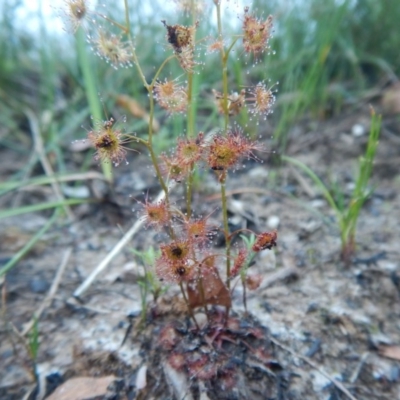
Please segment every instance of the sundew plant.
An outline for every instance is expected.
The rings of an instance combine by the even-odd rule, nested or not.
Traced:
[[[96,150],[95,159],[117,166],[135,156],[135,152],[128,152],[129,143],[141,146],[148,153],[162,192],[161,200],[153,201],[147,197],[142,204],[141,221],[149,228],[166,233],[169,239],[158,244],[159,255],[154,264],[154,273],[163,284],[175,285],[179,287],[194,328],[200,329],[194,311],[200,307],[209,318],[212,308],[225,309],[224,319],[227,324],[232,306],[233,280],[239,280],[249,290],[256,288],[261,281],[248,273],[250,261],[261,251],[276,246],[277,231],[253,232],[249,230],[230,231],[227,204],[226,184],[232,172],[242,167],[244,158],[259,161],[258,153],[267,150],[262,142],[252,139],[244,126],[238,124],[235,117],[246,111],[251,119],[264,120],[270,113],[275,100],[274,89],[263,80],[244,87],[235,88],[230,78],[229,61],[232,57],[245,59],[248,69],[257,63],[261,63],[270,52],[269,41],[273,31],[273,18],[249,7],[243,8],[238,16],[240,23],[236,32],[229,36],[222,20],[223,7],[233,7],[233,1],[171,1],[171,6],[176,6],[193,21],[190,25],[181,25],[175,20],[164,19],[159,21],[166,33],[159,41],[160,46],[167,48],[165,60],[154,69],[154,75],[149,79],[135,51],[143,44],[134,41],[130,19],[130,0],[124,0],[125,16],[119,21],[115,21],[105,13],[95,11],[86,0],[66,0],[64,11],[73,30],[83,29],[94,52],[116,69],[131,68],[134,79],[140,80],[148,95],[148,103],[140,105],[149,112],[148,131],[146,138],[123,131],[124,121],[116,121],[112,118],[95,123],[88,133],[88,139]],[[196,122],[193,82],[196,75],[208,60],[219,61],[219,69],[215,71],[221,84],[209,94],[214,98],[216,111],[220,116],[212,130],[203,130]],[[196,170],[210,170],[220,188],[221,225],[217,226],[210,224],[209,219],[198,214],[192,205]],[[156,107],[163,109],[172,117],[176,114],[182,114],[186,121],[186,131],[181,133],[169,153],[157,154],[154,147],[153,119]],[[198,37],[198,31],[203,21],[212,12],[216,15],[217,29],[215,36]],[[223,232],[225,249],[222,254],[213,248],[213,239],[217,230]],[[185,198],[182,204],[171,200],[171,193],[178,184],[184,186]],[[165,69],[168,63],[177,63],[181,72],[175,77],[166,74]],[[232,246],[232,239],[244,237],[243,243]],[[207,16],[201,14],[207,7]]]

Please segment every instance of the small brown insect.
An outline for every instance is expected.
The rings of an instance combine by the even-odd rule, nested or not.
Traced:
[[[172,46],[177,53],[182,53],[182,48],[192,46],[192,29],[181,25],[168,25],[164,19],[160,22],[162,22],[167,29],[167,35],[168,41]]]
[[[175,256],[178,257],[182,256],[183,252],[183,250],[179,247],[175,247],[171,249],[171,253]]]
[[[239,114],[245,103],[245,91],[243,88],[240,93],[233,93],[227,97],[227,101],[226,104],[229,115],[232,116]],[[215,98],[216,104],[221,115],[225,113],[225,107],[224,98],[223,94],[213,89],[212,91]]]
[[[176,26],[171,26],[167,25],[165,20],[160,21],[162,22],[167,29],[168,41],[178,52],[180,52],[179,45],[177,38],[176,31]]]

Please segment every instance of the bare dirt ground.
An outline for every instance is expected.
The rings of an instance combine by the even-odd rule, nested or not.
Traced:
[[[400,125],[398,119],[385,116],[372,182],[376,190],[360,214],[357,238],[357,255],[347,269],[339,260],[340,240],[333,213],[310,180],[299,171],[287,165],[275,167],[269,154],[262,155],[267,161],[261,164],[252,163],[229,177],[228,188],[232,224],[261,231],[277,225],[279,234],[277,250],[263,254],[252,268],[264,276],[260,289],[248,293],[247,304],[250,315],[244,313],[240,284],[235,289],[232,325],[223,335],[218,332],[219,310],[214,314],[215,327],[199,333],[192,329],[174,287],[154,304],[149,296],[146,323],[139,324],[141,308],[139,282],[143,271],[129,249],[157,246],[159,238],[150,230],[141,230],[77,300],[72,297],[73,292],[110,251],[138,217],[131,209],[138,208],[131,196],[143,199],[143,191],[155,196],[159,189],[144,157],[133,154],[128,165],[116,169],[115,192],[104,202],[74,207],[75,221],[52,227],[36,247],[2,280],[2,315],[0,333],[0,399],[41,399],[72,377],[90,377],[98,379],[88,382],[90,395],[85,397],[82,382],[74,381],[72,395],[53,395],[52,399],[94,398],[105,399],[331,399],[400,399],[400,248],[398,242],[400,235]],[[336,180],[343,191],[350,193],[357,169],[356,163],[366,144],[369,126],[368,107],[359,112],[319,123],[304,121],[293,129],[287,154],[304,162],[327,182]],[[0,257],[3,264],[45,223],[51,213],[41,212],[1,220]],[[36,368],[39,385],[32,378],[33,364],[16,331],[22,332],[44,301],[61,267],[63,273],[57,289],[38,320],[39,346]],[[201,186],[194,196],[198,214],[206,215],[218,206],[218,187],[212,172],[203,171]],[[9,207],[17,195],[20,205],[51,199],[51,190],[37,187],[2,198],[2,207]],[[0,157],[0,168],[10,173],[25,161],[4,150]],[[185,354],[187,364],[172,369],[171,364],[182,362],[171,358],[171,354]],[[101,192],[101,181],[87,183],[93,188]],[[212,222],[219,223],[220,213],[218,209],[212,215]],[[182,195],[179,185],[174,194],[178,202]],[[219,371],[210,371],[213,364]]]

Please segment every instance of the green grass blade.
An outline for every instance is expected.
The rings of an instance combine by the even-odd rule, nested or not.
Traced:
[[[313,181],[319,188],[332,209],[333,209],[339,218],[341,214],[340,209],[333,198],[331,194],[327,188],[321,180],[311,169],[301,162],[297,160],[287,156],[282,156],[281,159],[294,165],[298,167],[304,171]]]
[[[100,173],[94,172],[87,172],[89,173],[69,174],[56,174],[52,176],[48,176],[46,175],[20,181],[14,181],[0,182],[0,196],[1,196],[13,190],[28,186],[33,186],[46,185],[50,184],[54,182],[62,182],[79,181],[91,179],[104,179]]]
[[[67,200],[59,201],[47,202],[18,208],[0,211],[0,219],[10,217],[27,213],[39,211],[47,209],[52,208],[68,205],[73,205],[90,202],[94,200],[86,199],[65,199]]]
[[[360,211],[365,202],[370,196],[371,192],[368,188],[368,184],[371,176],[373,164],[379,141],[381,122],[381,116],[377,116],[374,111],[372,111],[370,132],[366,150],[364,156],[360,157],[359,164],[359,172],[354,190],[352,194],[349,206],[347,212],[344,216],[343,227],[345,238],[349,238],[355,234],[356,225]]]
[[[61,209],[59,206],[54,212],[52,216],[46,223],[28,242],[24,247],[15,254],[9,262],[0,269],[0,278],[13,268],[32,248],[45,233],[52,225],[56,221],[57,217],[61,214]]]

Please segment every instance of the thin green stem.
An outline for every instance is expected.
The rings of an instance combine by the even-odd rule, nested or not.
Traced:
[[[194,119],[193,96],[193,72],[188,71],[188,87],[187,92],[188,104],[188,108],[187,129],[187,137],[191,139],[194,135]]]
[[[130,139],[132,139],[138,143],[140,143],[147,147],[148,147],[149,144],[147,140],[141,138],[133,135],[127,134],[125,134],[124,137],[126,137]]]
[[[165,200],[167,205],[169,205],[169,195],[167,186],[162,176],[157,160],[156,156],[153,149],[151,145],[149,145],[148,148],[152,162],[153,165],[155,169],[156,175],[163,190],[165,194]]]
[[[188,88],[187,89],[188,104],[187,111],[188,115],[187,122],[187,137],[190,138],[194,136],[195,118],[193,99],[194,99],[193,92],[194,84],[193,80],[194,78],[193,71],[189,70],[187,73]],[[194,12],[194,4],[192,0],[191,7],[192,18],[195,19]],[[196,29],[194,31],[192,39],[193,43],[195,43],[195,35]]]
[[[177,57],[175,55],[174,53],[173,55],[171,55],[165,59],[158,69],[149,87],[149,90],[153,90],[155,84],[158,77],[162,70],[169,61]]]
[[[228,83],[227,64],[228,56],[222,45],[221,50],[222,76],[223,86],[223,99],[224,121],[224,130],[226,134],[228,127],[229,122],[228,101]],[[223,37],[222,29],[221,8],[220,1],[216,2],[217,14],[217,18],[218,32],[219,40],[222,41]]]
[[[231,50],[232,50],[238,39],[239,39],[243,36],[239,36],[234,38],[231,44],[226,51],[226,58],[228,57]]]
[[[221,202],[223,218],[223,223],[226,245],[226,283],[229,290],[230,286],[230,272],[231,266],[230,253],[231,241],[229,229],[228,216],[227,201],[225,184],[226,182],[226,175],[221,181]]]
[[[230,270],[231,266],[230,257],[230,244],[231,242],[228,221],[228,215],[226,191],[225,187],[226,177],[226,172],[220,181],[221,185],[221,200],[224,231],[226,243],[226,283],[229,290],[230,286]],[[224,124],[224,130],[227,134],[229,120],[228,109],[228,87],[227,64],[227,55],[222,45],[221,50],[222,76],[223,84],[223,106],[225,123]],[[219,40],[223,40],[221,12],[221,3],[219,0],[216,4],[217,16],[218,34]],[[229,307],[227,307],[227,319],[229,314]]]
[[[204,308],[204,310],[207,317],[208,314],[208,310],[207,305],[205,299],[205,294],[204,290],[203,279],[200,274],[198,285],[198,286],[202,301]]]
[[[86,50],[84,35],[83,31],[80,27],[77,32],[77,46],[79,63],[82,70],[86,94],[92,116],[98,121],[102,120],[102,114],[101,105],[96,87],[95,76],[93,73],[93,69],[91,65],[89,57]],[[112,164],[102,159],[101,164],[103,173],[107,181],[112,182],[113,177],[112,174]]]
[[[222,24],[221,11],[221,7],[220,2],[219,0],[216,4],[217,14],[217,19],[218,35],[221,40],[222,38]],[[223,52],[223,49],[222,50]]]
[[[192,196],[193,185],[194,173],[194,163],[192,163],[190,167],[190,171],[187,182],[186,200],[187,206],[187,207],[186,213],[188,221],[191,217],[191,214],[192,210],[191,206]]]
[[[128,34],[129,30],[127,27],[122,25],[116,21],[103,14],[96,13],[98,14],[95,14],[99,16],[110,23],[115,26],[122,30],[125,34]]]
[[[133,60],[143,84],[149,93],[153,90],[155,83],[158,77],[162,70],[165,66],[171,59],[175,58],[175,54],[170,56],[165,59],[158,69],[151,83],[152,84],[148,84],[142,69],[139,62],[136,52],[136,50],[133,44],[133,39],[131,33],[128,1],[124,0],[125,8],[125,18],[127,27],[126,30],[127,36],[128,36],[131,48]]]
[[[149,146],[152,150],[153,148],[153,130],[154,110],[154,95],[152,90],[148,92],[149,98],[149,119],[148,136],[148,140]]]
[[[143,84],[146,88],[148,90],[149,90],[149,86],[147,82],[144,74],[139,63],[139,61],[136,54],[136,50],[133,44],[133,40],[131,32],[131,26],[130,22],[129,9],[128,0],[124,0],[125,17],[126,29],[126,33],[129,39],[130,45],[132,52],[132,57],[138,73]]]
[[[140,66],[133,43],[129,13],[129,9],[128,0],[124,0],[125,14],[125,21],[128,35],[132,50],[132,56],[136,67],[143,84],[147,90],[149,94],[149,118],[148,137],[148,141],[141,141],[141,143],[145,144],[149,151],[152,162],[155,169],[156,174],[161,186],[165,194],[165,200],[168,205],[169,201],[168,189],[166,184],[163,178],[160,170],[158,165],[157,158],[154,152],[152,143],[153,137],[154,104],[153,87],[159,74],[169,60],[173,58],[173,56],[169,57],[162,63],[157,72],[150,85],[148,84],[144,74]]]
[[[245,311],[246,313],[247,311],[247,297],[246,287],[245,274],[241,275],[241,279],[243,288],[243,303]]]
[[[251,230],[246,228],[242,228],[240,229],[239,229],[231,233],[230,232],[229,238],[232,239],[234,235],[236,235],[241,232],[249,232],[249,233],[253,234],[255,233]]]
[[[193,26],[196,22],[196,0],[191,0],[190,6],[191,10],[192,22]]]
[[[187,138],[193,138],[195,133],[195,118],[194,89],[194,76],[193,71],[189,70],[187,73],[188,86],[187,91],[188,104],[187,109]],[[187,210],[187,218],[190,219],[191,215],[192,207],[191,203],[192,199],[193,182],[194,176],[193,176],[195,168],[193,162],[190,167],[190,171],[189,176],[187,182],[186,198]],[[192,22],[195,27],[195,4],[194,0],[191,0],[191,6]],[[194,29],[192,40],[195,44],[195,36],[196,30]]]
[[[224,118],[225,124],[224,127],[226,133],[228,129],[229,120],[228,101],[228,85],[227,64],[227,60],[224,56],[223,61],[223,70],[222,68],[223,76],[223,96],[224,114]]]
[[[126,32],[130,39],[131,39],[131,26],[130,22],[129,9],[128,0],[124,0],[125,21],[126,25]]]

